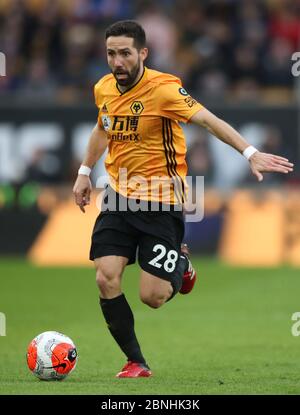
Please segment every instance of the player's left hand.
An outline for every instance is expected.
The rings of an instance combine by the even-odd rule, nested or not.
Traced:
[[[267,153],[264,153],[257,151],[249,158],[250,167],[253,174],[257,177],[258,181],[262,181],[263,177],[262,172],[277,172],[286,174],[293,171],[293,163],[290,163],[288,159],[283,157]]]

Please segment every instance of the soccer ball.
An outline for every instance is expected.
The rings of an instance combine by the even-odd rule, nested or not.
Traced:
[[[46,331],[35,337],[30,343],[27,349],[27,364],[32,373],[42,380],[62,380],[75,368],[77,361],[77,352],[76,347],[71,339],[64,334],[54,331]]]

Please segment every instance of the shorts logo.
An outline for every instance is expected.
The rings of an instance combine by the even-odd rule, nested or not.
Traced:
[[[178,89],[180,90],[178,90],[181,95],[186,96],[188,95],[187,91],[182,87],[180,88]]]
[[[108,131],[110,129],[111,123],[110,117],[108,115],[104,115],[101,117],[103,125],[105,131]]]
[[[134,115],[140,115],[144,109],[144,107],[141,101],[134,101],[131,105],[130,107],[131,111]]]

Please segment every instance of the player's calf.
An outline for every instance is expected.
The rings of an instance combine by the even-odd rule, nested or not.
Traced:
[[[152,308],[156,308],[154,309],[161,307],[167,300],[170,296],[171,294],[170,292],[169,296],[164,296],[160,295],[158,296],[152,295],[151,293],[149,294],[145,294],[141,295],[141,301],[145,304]]]
[[[140,298],[142,302],[152,308],[158,308],[162,306],[168,299],[172,294],[173,290],[172,286],[170,282],[161,278],[155,276],[143,270],[141,277],[140,286]]]

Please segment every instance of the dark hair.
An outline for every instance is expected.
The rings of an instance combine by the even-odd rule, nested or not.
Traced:
[[[137,49],[140,49],[146,46],[146,37],[145,32],[141,25],[134,21],[130,20],[125,20],[123,21],[119,21],[113,24],[108,27],[105,33],[105,39],[111,36],[125,36],[134,39],[134,44]]]

